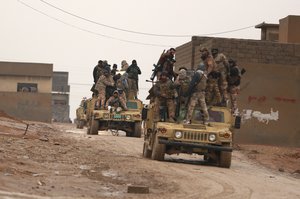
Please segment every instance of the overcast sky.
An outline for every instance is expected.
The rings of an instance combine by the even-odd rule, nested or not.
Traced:
[[[191,0],[65,0],[0,0],[0,19],[1,23],[0,42],[0,61],[6,61],[48,63],[52,63],[55,71],[69,71],[69,83],[71,87],[70,98],[70,118],[74,119],[76,110],[83,96],[90,97],[91,93],[89,90],[93,82],[92,71],[98,60],[106,60],[111,64],[117,63],[120,68],[120,62],[125,59],[129,64],[135,58],[142,71],[140,78],[140,99],[145,100],[150,84],[144,81],[150,77],[153,66],[157,61],[162,51],[171,47],[176,47],[190,41],[192,35],[232,38],[253,39],[260,39],[260,29],[255,29],[254,26],[265,21],[267,23],[279,23],[279,19],[283,18],[289,15],[300,15],[300,0],[233,0],[213,1]]]

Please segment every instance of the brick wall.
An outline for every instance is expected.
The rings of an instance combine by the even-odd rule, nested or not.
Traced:
[[[238,97],[238,106],[240,111],[247,110],[258,111],[264,114],[270,114],[271,108],[274,112],[278,111],[279,115],[279,119],[275,121],[263,122],[253,118],[244,122],[242,129],[237,131],[235,138],[237,143],[259,144],[264,144],[300,147],[300,126],[298,126],[300,115],[300,44],[291,44],[266,41],[238,39],[199,37],[192,37],[191,41],[176,48],[176,63],[175,70],[182,66],[195,69],[200,62],[200,45],[210,48],[217,48],[229,58],[235,59],[239,65],[246,69],[246,72],[242,79],[241,87],[241,91]]]

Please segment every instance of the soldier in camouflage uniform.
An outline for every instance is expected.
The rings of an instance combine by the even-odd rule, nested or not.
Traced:
[[[194,75],[189,86],[189,88],[188,93],[192,95],[191,96],[189,102],[188,109],[185,121],[183,121],[187,124],[190,124],[191,122],[192,117],[194,109],[198,102],[203,113],[203,124],[207,125],[208,124],[207,122],[209,118],[209,116],[205,99],[205,91],[207,84],[207,77],[205,73],[202,70],[198,69]]]
[[[96,84],[95,88],[98,92],[98,101],[96,103],[96,108],[99,109],[104,109],[106,97],[106,87],[109,86],[114,86],[114,81],[108,70],[104,70],[103,73],[103,75],[101,75]]]
[[[108,108],[108,106],[111,106],[115,108],[116,110],[118,107],[122,107],[123,110],[128,110],[127,106],[126,105],[126,101],[124,101],[124,99],[119,97],[119,93],[116,89],[113,93],[113,96],[112,96],[108,99],[106,103],[105,108]]]
[[[220,73],[217,70],[217,66],[212,56],[208,50],[207,48],[200,48],[201,58],[205,67],[205,71],[204,72],[207,76],[208,78],[206,92],[206,100],[208,103],[209,104],[220,104],[222,100],[222,99],[218,84],[218,81],[220,77]]]
[[[121,71],[126,71],[128,69],[129,65],[126,60],[122,60],[121,65]]]
[[[172,80],[173,76],[175,79],[175,74],[173,70],[174,63],[176,62],[174,58],[175,58],[175,54],[176,52],[175,48],[171,48],[161,55],[157,64],[159,67],[158,74],[157,72],[157,77],[160,77],[161,72],[166,71],[167,71],[168,77]]]
[[[111,71],[111,75],[114,76],[116,75],[118,71],[117,66],[117,64],[113,64],[112,70]]]
[[[187,70],[185,69],[180,69],[177,77],[174,83],[174,84],[177,89],[178,97],[178,101],[181,107],[186,107],[187,99],[187,97],[185,95],[188,91],[190,83],[191,80],[189,76],[187,76]]]
[[[174,117],[175,119],[175,107],[174,103],[175,91],[173,83],[168,77],[167,73],[166,72],[162,72],[158,82],[154,85],[153,90],[154,96],[155,94],[154,105],[154,112],[155,116],[154,117],[154,121],[161,121],[160,114],[160,107],[162,104],[166,104],[168,108],[168,113],[169,119],[168,117],[168,122],[175,122]]]
[[[122,97],[124,101],[127,101],[128,85],[128,76],[127,78],[128,74],[126,73],[125,72],[122,76],[120,73],[118,74],[113,77],[116,85],[116,87],[119,92],[119,96],[121,99]]]
[[[228,85],[227,80],[227,76],[229,72],[229,65],[228,61],[226,57],[223,53],[219,53],[219,51],[217,48],[213,48],[211,51],[213,58],[217,65],[217,70],[220,74],[219,82],[218,82],[221,93],[222,94],[223,102],[227,102],[229,98],[228,96],[227,89]]]
[[[104,68],[103,63],[103,61],[101,60],[99,60],[97,65],[94,67],[93,71],[93,75],[94,83],[96,84],[99,78],[103,73],[104,72],[102,72]]]
[[[230,94],[231,108],[231,112],[234,113],[237,109],[237,95],[238,95],[240,90],[241,76],[244,72],[245,74],[245,69],[240,70],[240,69],[237,65],[235,60],[229,59],[229,64],[230,70],[229,68],[228,85],[228,89]]]
[[[142,74],[141,73],[141,71],[137,64],[136,60],[133,60],[131,65],[127,68],[126,72],[128,75],[128,99],[137,99],[138,87],[138,75]]]

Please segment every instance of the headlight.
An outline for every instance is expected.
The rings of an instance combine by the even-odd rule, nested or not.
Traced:
[[[214,134],[209,134],[208,140],[211,142],[214,142],[216,139],[216,135]]]
[[[125,119],[126,117],[126,120],[131,120],[131,115],[126,115]]]
[[[103,116],[104,119],[109,119],[109,113],[104,113]]]
[[[182,132],[180,131],[176,131],[175,133],[175,137],[178,139],[182,138]]]

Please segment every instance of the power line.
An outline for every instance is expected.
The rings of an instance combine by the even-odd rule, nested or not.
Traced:
[[[95,32],[82,28],[79,27],[63,21],[57,18],[51,16],[31,6],[20,0],[18,0],[18,2],[29,8],[30,8],[35,11],[52,19],[62,23],[73,28],[86,32],[99,36],[103,37],[120,41],[130,43],[141,45],[151,46],[160,47],[172,47],[168,45],[155,44],[149,43],[138,42],[129,40],[126,40],[114,37],[109,36]]]
[[[108,25],[91,20],[80,16],[65,10],[54,5],[46,1],[42,0],[39,0],[43,3],[64,13],[80,19],[94,24],[102,26],[108,28],[125,32],[143,35],[161,37],[185,37],[200,36],[204,36],[217,35],[234,32],[243,30],[251,28],[252,28],[256,25],[253,25],[241,28],[226,31],[211,33],[204,34],[190,35],[179,35],[165,34],[149,33],[136,31],[125,29],[120,28]]]

